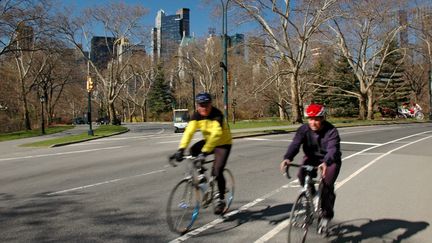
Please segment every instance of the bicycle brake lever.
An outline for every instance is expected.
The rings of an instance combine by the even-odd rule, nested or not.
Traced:
[[[169,164],[173,167],[177,167],[177,164],[174,162],[173,161],[175,158],[175,156],[173,155],[169,157],[168,160]]]
[[[285,174],[289,180],[290,178],[291,180],[291,177],[289,173],[289,166],[288,164],[285,168]]]

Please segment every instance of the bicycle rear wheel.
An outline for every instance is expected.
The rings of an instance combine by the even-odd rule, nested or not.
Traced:
[[[166,217],[167,223],[171,231],[181,234],[185,233],[191,228],[199,213],[200,203],[200,193],[198,188],[193,185],[192,180],[187,179],[183,179],[174,187],[170,194],[166,210]]]
[[[308,231],[309,222],[312,212],[309,212],[307,198],[303,191],[298,197],[291,210],[289,223],[288,228],[288,242],[291,243],[305,242]]]

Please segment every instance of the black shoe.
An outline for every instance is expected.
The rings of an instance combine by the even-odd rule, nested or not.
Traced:
[[[214,214],[219,215],[220,215],[224,212],[226,205],[225,200],[219,199],[217,199],[215,204],[214,213]]]

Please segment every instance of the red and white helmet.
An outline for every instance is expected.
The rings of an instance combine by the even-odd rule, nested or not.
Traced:
[[[305,112],[305,116],[306,118],[315,117],[324,117],[325,115],[325,108],[323,105],[319,104],[312,103],[306,108]]]

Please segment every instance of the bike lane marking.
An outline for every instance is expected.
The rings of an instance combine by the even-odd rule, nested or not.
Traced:
[[[418,142],[422,141],[426,139],[432,138],[432,135],[430,135],[400,146],[387,152],[382,154],[362,167],[340,182],[335,183],[335,191],[342,187],[346,183],[375,163],[382,158],[398,150]],[[280,223],[274,228],[254,242],[257,243],[263,243],[268,241],[281,231],[288,227],[289,223],[289,218]],[[422,135],[431,132],[427,131],[428,132],[423,132],[398,139],[382,144],[384,145],[379,145],[366,149],[354,154],[350,155],[343,159],[344,160],[351,158],[362,153],[365,151],[385,145],[390,144],[398,144],[398,141],[416,136]]]
[[[292,140],[282,139],[273,139],[255,138],[244,138],[244,140],[253,141],[268,141],[272,142],[276,141],[281,142],[292,142]],[[375,146],[382,145],[382,143],[372,143],[360,142],[356,142],[342,141],[339,143],[344,144],[362,145],[371,146]]]
[[[65,193],[73,191],[81,190],[86,189],[88,188],[102,185],[116,182],[121,181],[128,179],[154,174],[159,173],[167,171],[163,169],[160,170],[158,170],[132,176],[119,178],[105,181],[87,185],[82,186],[68,189],[63,190],[50,193],[46,194],[47,196],[51,196]]]
[[[223,217],[227,218],[233,216],[261,202],[287,188],[290,188],[290,185],[298,182],[298,179],[293,181],[278,188],[253,201],[242,206],[238,209],[230,212]],[[182,242],[207,230],[226,220],[222,218],[218,218],[198,228],[172,240],[168,243],[173,243]],[[288,225],[289,221],[285,220],[280,223],[272,230],[267,233],[255,242],[266,242],[282,230]],[[353,157],[375,148],[379,147],[399,141],[405,139],[423,134],[430,133],[430,131],[419,133],[404,137],[394,140],[362,150],[357,152],[342,159],[345,160]],[[343,184],[339,185],[339,187],[346,183],[345,181]],[[408,146],[406,143],[403,147]]]

